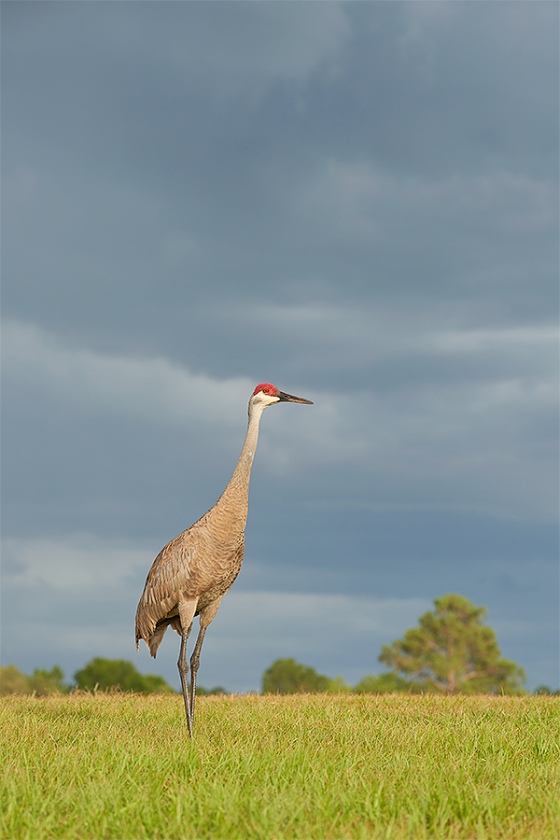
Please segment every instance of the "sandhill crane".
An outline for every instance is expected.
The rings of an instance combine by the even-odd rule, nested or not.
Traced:
[[[247,433],[237,465],[227,486],[215,505],[190,527],[166,545],[155,559],[149,572],[136,612],[136,648],[140,639],[144,640],[154,658],[168,626],[172,627],[181,637],[178,665],[182,688],[189,736],[193,734],[196,681],[202,645],[207,627],[216,616],[222,597],[229,591],[241,568],[244,550],[244,533],[248,509],[248,495],[251,470],[257,445],[260,420],[264,409],[281,401],[312,405],[311,401],[284,393],[270,383],[262,383],[256,387],[249,401]],[[188,667],[186,659],[187,642],[194,618],[200,616],[200,630],[190,659],[191,679],[190,692],[188,685]]]

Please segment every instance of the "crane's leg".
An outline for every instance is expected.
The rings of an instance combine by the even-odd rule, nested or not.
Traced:
[[[180,676],[184,701],[187,724],[189,736],[192,737],[192,731],[193,727],[192,722],[191,704],[189,696],[188,683],[188,667],[186,659],[186,653],[187,641],[189,636],[190,628],[187,630],[182,630],[181,637],[181,643],[178,663],[177,663]]]
[[[200,654],[206,630],[209,625],[214,618],[218,610],[222,598],[218,598],[206,607],[200,613],[200,630],[190,659],[191,675],[190,700],[190,709],[191,725],[194,721],[194,713],[196,694],[196,686],[197,674],[200,662]]]
[[[191,721],[194,721],[194,712],[196,693],[196,687],[197,673],[200,662],[200,653],[206,629],[207,628],[201,626],[192,655],[190,659],[191,675],[190,698],[190,711]]]
[[[181,643],[178,662],[177,664],[180,676],[189,736],[192,737],[193,731],[192,706],[188,688],[188,668],[186,656],[187,643],[196,610],[196,600],[194,601],[184,602],[178,605],[179,616],[181,627]]]

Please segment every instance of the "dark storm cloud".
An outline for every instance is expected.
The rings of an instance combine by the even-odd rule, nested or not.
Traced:
[[[190,304],[177,312],[174,328],[186,321],[197,345],[203,339],[189,314],[211,317],[217,294],[241,306],[255,299],[287,301],[315,301],[318,283],[336,301],[343,290],[362,302],[398,290],[423,297],[445,291],[460,305],[472,293],[492,306],[504,283],[497,269],[515,274],[508,304],[517,319],[526,313],[527,238],[536,222],[547,236],[555,222],[555,202],[542,162],[553,160],[557,147],[556,122],[550,109],[536,107],[554,75],[550,50],[520,34],[534,16],[528,11],[505,16],[490,5],[458,12],[442,4],[400,5],[395,9],[329,5],[319,14],[313,8],[268,6],[144,4],[131,12],[119,5],[101,13],[96,3],[82,9],[55,4],[53,13],[27,14],[11,26],[23,35],[15,44],[5,35],[18,86],[8,86],[4,99],[7,151],[16,143],[22,168],[11,171],[16,194],[27,188],[33,213],[43,216],[42,237],[31,250],[47,256],[39,278],[31,257],[16,289],[8,289],[5,307],[16,293],[60,327],[60,297],[75,315],[76,326],[88,328],[92,310],[100,321],[104,305],[123,306],[123,273],[130,273],[134,297],[128,330],[145,332],[147,311],[157,340],[171,343],[161,296],[181,294]],[[531,267],[533,285],[550,282],[551,251]],[[552,39],[551,10],[542,12],[540,39]],[[113,334],[121,325],[108,308],[104,318]],[[480,122],[497,138],[489,149]],[[214,22],[225,15],[233,19],[224,30]],[[227,31],[228,49],[214,40]]]

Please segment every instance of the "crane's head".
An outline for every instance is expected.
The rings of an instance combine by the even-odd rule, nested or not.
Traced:
[[[260,383],[255,389],[250,400],[250,405],[260,405],[263,409],[278,402],[293,402],[303,404],[313,404],[312,401],[294,396],[281,391],[275,386],[269,383]]]

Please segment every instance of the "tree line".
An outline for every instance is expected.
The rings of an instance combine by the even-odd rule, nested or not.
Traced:
[[[524,694],[524,670],[515,663],[502,657],[494,631],[482,622],[487,611],[459,595],[450,593],[434,601],[434,610],[421,615],[418,626],[407,631],[402,638],[384,646],[377,659],[391,670],[378,675],[368,674],[356,686],[349,686],[341,677],[331,678],[291,658],[277,659],[262,675],[262,692],[285,694],[325,692],[385,693],[398,692],[433,692],[451,694]],[[78,690],[117,690],[141,693],[176,693],[161,676],[141,674],[130,661],[96,657],[74,674],[74,683],[68,683],[61,668],[55,665],[51,670],[37,669],[28,676],[12,665],[0,669],[0,695],[19,693],[41,696]],[[208,690],[198,688],[199,694],[227,694],[222,686]],[[543,685],[536,693],[558,693]]]

